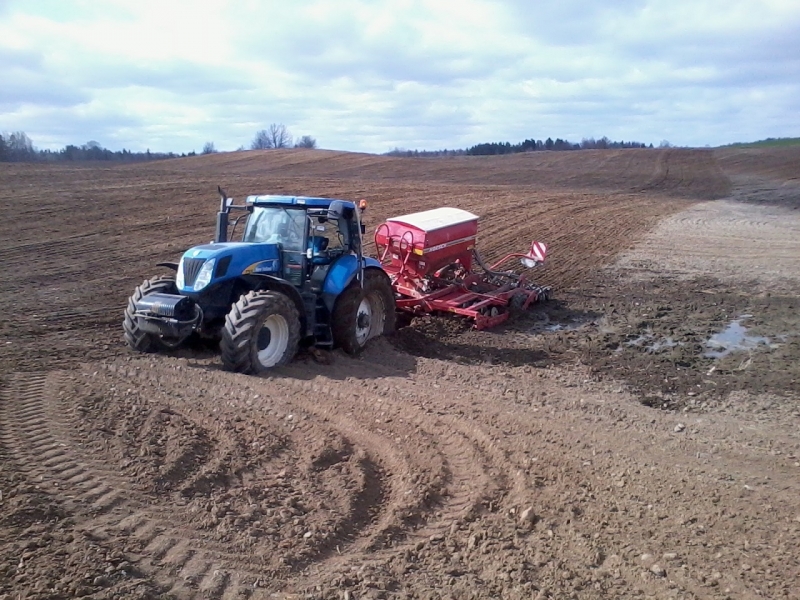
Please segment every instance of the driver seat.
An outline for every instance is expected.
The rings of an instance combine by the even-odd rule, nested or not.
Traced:
[[[312,236],[311,241],[312,256],[311,263],[313,265],[322,265],[329,264],[331,259],[327,251],[329,242],[328,238],[320,236]]]

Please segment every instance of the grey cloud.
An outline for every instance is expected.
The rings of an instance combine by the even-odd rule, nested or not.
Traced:
[[[90,97],[87,93],[62,82],[52,80],[41,73],[18,69],[10,69],[2,73],[3,84],[0,88],[0,111],[11,112],[25,105],[31,105],[57,107],[62,106],[74,106],[88,101]]]
[[[50,106],[70,106],[86,102],[89,96],[71,84],[64,81],[60,74],[48,72],[43,56],[40,52],[16,49],[0,46],[0,78],[2,82],[0,89],[0,110],[4,112],[12,112],[25,105]]]
[[[14,68],[19,69],[34,70],[41,69],[43,62],[42,53],[29,50],[25,50],[0,46],[0,64],[3,72]]]
[[[340,77],[349,77],[355,79],[366,77],[381,76],[389,80],[443,85],[467,79],[479,79],[489,75],[497,68],[488,61],[473,57],[443,56],[426,56],[421,54],[405,52],[400,49],[395,53],[390,47],[377,50],[366,50],[362,53],[349,55],[345,58],[326,56],[305,60],[298,57],[292,60],[292,67],[309,77],[317,79],[334,79]]]
[[[227,91],[254,90],[254,82],[234,67],[222,71],[218,68],[185,61],[173,61],[145,65],[134,63],[114,63],[102,61],[83,63],[74,75],[77,84],[94,89],[107,89],[134,86],[147,87],[178,94],[214,94]]]
[[[642,31],[635,35],[623,35],[614,46],[621,56],[628,56],[633,60],[670,60],[682,65],[689,64],[716,64],[737,61],[783,61],[797,58],[800,47],[800,10],[796,17],[783,22],[777,27],[762,28],[754,27],[750,30],[737,32],[692,30],[678,31]]]
[[[35,146],[42,148],[46,147],[57,149],[70,144],[79,145],[89,140],[95,140],[105,147],[117,150],[123,147],[136,148],[141,144],[135,139],[144,123],[139,119],[127,115],[111,114],[100,115],[75,110],[68,107],[42,108],[31,116],[23,117],[15,123],[14,129],[23,130],[30,136]]]
[[[583,0],[538,0],[534,2],[527,0],[508,0],[502,4],[507,9],[514,32],[550,45],[561,46],[587,46],[607,39],[606,23],[611,23],[626,15],[630,15],[647,4],[645,0],[616,0],[612,3],[608,2],[587,2]]]
[[[245,45],[248,53],[263,56],[265,60],[300,76],[320,81],[330,81],[344,76],[355,79],[376,78],[392,81],[413,81],[432,84],[445,84],[466,79],[479,79],[490,75],[502,66],[523,58],[522,50],[508,50],[484,44],[476,37],[474,48],[458,49],[438,44],[432,48],[421,31],[408,24],[394,23],[390,33],[380,36],[369,35],[363,24],[346,15],[321,22],[305,22],[301,32],[277,29],[246,37]]]

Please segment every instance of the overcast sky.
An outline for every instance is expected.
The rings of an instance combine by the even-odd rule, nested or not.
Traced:
[[[588,137],[700,146],[800,135],[800,0],[190,0],[0,0],[0,131],[26,131],[38,148],[59,148],[92,140],[114,150],[199,151],[207,140],[223,151],[251,145],[255,132],[274,123],[284,123],[295,137],[311,134],[322,148],[382,153],[397,147],[412,149],[464,148],[481,142],[560,137],[575,142]]]

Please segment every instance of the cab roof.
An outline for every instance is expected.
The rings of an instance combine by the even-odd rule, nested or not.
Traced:
[[[273,204],[292,205],[302,206],[314,208],[328,208],[332,202],[337,201],[341,202],[346,206],[355,208],[356,204],[351,201],[328,198],[298,196],[276,195],[251,195],[246,197],[246,203],[256,205],[256,206]]]

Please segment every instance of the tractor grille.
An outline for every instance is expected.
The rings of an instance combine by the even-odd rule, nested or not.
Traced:
[[[184,284],[187,286],[193,286],[193,285],[200,270],[205,261],[203,258],[184,258],[183,263]]]

